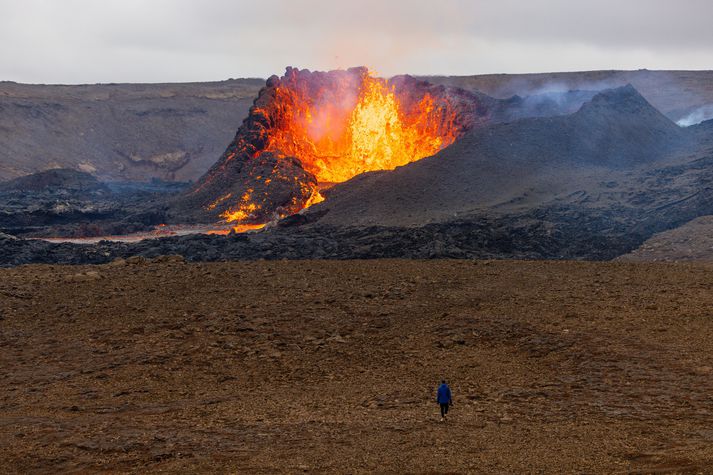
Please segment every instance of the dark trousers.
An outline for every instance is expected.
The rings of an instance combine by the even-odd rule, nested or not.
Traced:
[[[449,408],[449,404],[447,403],[440,403],[440,407],[441,417],[445,417],[448,412]]]

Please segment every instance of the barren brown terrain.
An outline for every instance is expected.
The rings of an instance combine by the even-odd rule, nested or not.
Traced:
[[[713,267],[707,264],[534,262],[500,261],[299,261],[186,264],[176,257],[147,261],[137,258],[97,267],[29,266],[0,270],[0,473],[112,472],[231,473],[405,473],[603,473],[709,472],[713,462]],[[433,393],[441,377],[449,379],[455,397],[450,421],[440,424]]]
[[[713,216],[708,215],[697,218],[679,227],[656,234],[647,240],[639,247],[631,252],[617,258],[617,260],[624,261],[704,261],[713,262]]]

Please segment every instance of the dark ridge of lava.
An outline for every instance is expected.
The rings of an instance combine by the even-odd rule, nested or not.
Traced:
[[[317,178],[304,168],[298,157],[279,157],[265,151],[269,135],[284,104],[280,104],[275,100],[277,88],[289,83],[305,89],[308,94],[314,94],[322,88],[329,88],[367,73],[367,68],[354,68],[325,72],[314,72],[288,67],[283,77],[271,76],[260,92],[234,139],[221,157],[205,175],[199,179],[193,187],[169,205],[169,219],[173,222],[215,222],[221,220],[223,214],[231,210],[245,196],[256,206],[244,222],[262,223],[297,212],[303,208],[317,188]],[[451,87],[433,85],[425,81],[406,75],[392,78],[389,83],[401,101],[416,101],[428,93],[437,101],[448,101],[456,116],[456,125],[461,134],[478,124],[486,121],[495,100],[486,96]]]

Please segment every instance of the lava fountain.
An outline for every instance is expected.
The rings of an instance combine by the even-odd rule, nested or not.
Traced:
[[[376,77],[365,68],[323,72],[287,68],[284,76],[270,78],[254,103],[247,118],[223,156],[199,181],[191,191],[188,201],[213,219],[219,217],[231,223],[255,225],[292,214],[323,200],[321,191],[366,172],[393,169],[435,154],[452,143],[473,124],[472,104],[442,86],[435,86],[408,76],[401,76],[387,80]]]
[[[438,102],[427,92],[414,104],[404,97],[397,97],[394,86],[382,79],[374,77],[364,70],[357,70],[356,74],[344,76],[331,87],[318,87],[312,91],[305,88],[300,74],[290,70],[275,91],[276,111],[254,111],[265,114],[274,125],[269,136],[266,149],[279,155],[297,157],[307,171],[313,174],[320,183],[336,183],[345,181],[361,173],[378,170],[389,170],[433,154],[456,139],[455,114],[444,99]]]

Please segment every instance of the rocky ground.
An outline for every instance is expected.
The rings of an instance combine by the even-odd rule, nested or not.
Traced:
[[[554,210],[537,220],[527,216],[469,219],[427,225],[419,228],[387,227],[341,227],[325,226],[283,227],[286,223],[261,231],[226,235],[193,234],[125,242],[92,239],[86,244],[49,242],[36,239],[20,239],[14,236],[0,233],[0,267],[42,263],[61,264],[106,264],[117,258],[180,255],[192,262],[205,262],[264,259],[269,260],[296,259],[369,259],[392,258],[425,259],[444,258],[477,259],[575,259],[608,260],[635,249],[646,237],[620,225],[608,226],[605,233],[600,230],[610,214],[586,215],[577,209]],[[304,219],[300,214],[294,220]]]
[[[619,261],[713,261],[713,216],[708,215],[697,218],[677,228],[659,233],[646,240],[641,246],[631,252],[617,258]]]
[[[0,232],[20,237],[90,237],[146,231],[163,222],[160,209],[149,209],[152,203],[160,202],[186,188],[186,184],[156,180],[148,182],[100,182],[90,174],[70,169],[54,169],[0,183]]]
[[[151,262],[138,258],[97,267],[25,266],[0,271],[0,473],[28,473],[105,471],[281,473],[285,472],[482,473],[659,473],[706,472],[713,463],[713,325],[708,315],[713,301],[711,266],[700,264],[661,264],[487,261],[325,261],[186,264],[180,258],[166,257]],[[455,400],[450,421],[439,423],[433,393],[441,376],[451,381]]]

